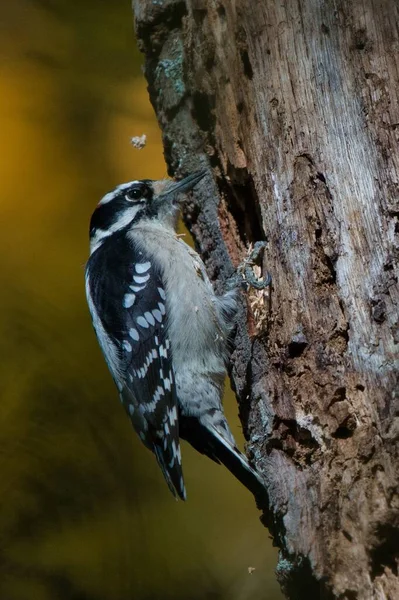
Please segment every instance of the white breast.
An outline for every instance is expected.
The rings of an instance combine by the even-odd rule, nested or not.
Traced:
[[[154,223],[137,226],[132,233],[135,243],[141,245],[144,251],[151,256],[159,264],[164,277],[168,323],[168,332],[171,342],[174,367],[184,364],[186,369],[193,368],[197,373],[204,372],[219,376],[224,373],[224,355],[226,346],[227,330],[217,311],[217,298],[206,272],[204,264],[197,253],[172,232]]]

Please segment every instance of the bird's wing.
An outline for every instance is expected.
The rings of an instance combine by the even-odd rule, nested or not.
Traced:
[[[185,499],[185,489],[182,472],[178,424],[178,409],[170,343],[168,336],[166,318],[166,297],[161,274],[143,252],[134,254],[131,249],[122,247],[122,242],[118,252],[108,253],[100,247],[90,258],[101,262],[92,270],[88,264],[87,274],[96,273],[96,279],[89,280],[87,284],[89,303],[97,336],[108,365],[119,390],[122,401],[140,438],[154,452],[171,491]]]

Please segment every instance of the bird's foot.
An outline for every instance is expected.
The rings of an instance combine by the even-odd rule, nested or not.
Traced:
[[[257,290],[262,290],[271,285],[272,278],[269,272],[266,272],[265,276],[260,278],[254,273],[254,267],[259,262],[259,258],[263,252],[267,244],[265,241],[257,241],[252,248],[250,247],[248,256],[243,260],[229,279],[227,283],[227,288],[232,289],[237,287],[241,287],[247,290],[252,287]]]

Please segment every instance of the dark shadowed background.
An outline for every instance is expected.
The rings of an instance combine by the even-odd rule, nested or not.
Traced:
[[[0,434],[0,600],[135,600],[180,599],[273,600],[281,597],[273,573],[277,557],[249,493],[224,470],[183,444],[183,459],[188,495],[187,503],[173,501],[152,455],[139,442],[125,416],[94,337],[85,301],[83,275],[88,249],[88,224],[91,213],[101,196],[118,183],[136,178],[160,178],[166,176],[160,133],[150,105],[140,67],[142,59],[135,45],[130,0],[35,0],[3,1],[0,10],[1,233],[0,238],[1,281],[0,310],[1,377]],[[226,399],[232,431],[242,441],[236,406],[230,393]],[[130,136],[147,134],[147,147],[140,152],[130,146]]]

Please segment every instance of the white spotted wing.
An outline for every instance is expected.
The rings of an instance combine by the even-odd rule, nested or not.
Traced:
[[[155,454],[168,484],[173,493],[177,492],[180,497],[185,498],[185,490],[182,474],[178,424],[177,402],[170,344],[167,333],[166,312],[166,297],[161,275],[151,262],[142,258],[134,263],[126,262],[126,256],[132,253],[121,247],[119,256],[103,254],[100,249],[90,257],[100,262],[90,271],[97,273],[96,281],[89,281],[93,307],[96,311],[97,323],[92,311],[93,321],[103,352],[107,354],[104,338],[104,333],[112,346],[117,348],[118,368],[113,368],[106,355],[107,361],[120,392],[122,401],[140,438]]]

